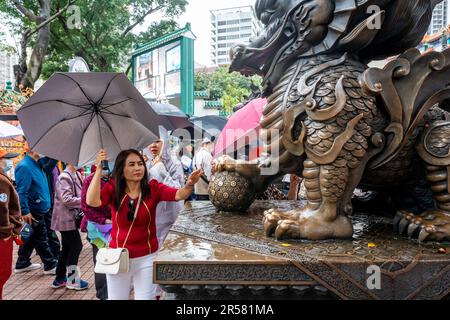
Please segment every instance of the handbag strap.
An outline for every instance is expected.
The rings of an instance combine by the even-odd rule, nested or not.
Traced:
[[[122,246],[124,249],[127,241],[129,237],[135,221],[137,216],[137,215],[140,205],[142,197],[142,192],[140,192],[134,215],[134,218],[129,230],[126,238]]]

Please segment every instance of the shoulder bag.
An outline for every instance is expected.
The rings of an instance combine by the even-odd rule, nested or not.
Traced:
[[[112,249],[108,247],[99,249],[96,258],[95,273],[115,275],[129,272],[129,252],[125,247],[131,231],[135,222],[139,208],[141,202],[142,194],[140,193],[137,205],[135,210],[134,217],[133,221],[131,225],[126,238],[121,248]]]

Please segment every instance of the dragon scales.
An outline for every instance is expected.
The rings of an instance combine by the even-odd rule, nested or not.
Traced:
[[[403,190],[420,185],[425,187],[429,205],[414,209],[400,206],[394,222],[397,229],[421,240],[444,240],[450,238],[450,117],[446,111],[450,95],[450,50],[422,55],[417,49],[408,49],[417,45],[427,30],[433,8],[440,0],[258,0],[255,5],[257,16],[266,27],[262,34],[247,46],[237,46],[232,49],[233,62],[230,69],[246,75],[259,74],[264,78],[263,85],[268,102],[263,113],[261,136],[267,144],[267,157],[253,162],[238,161],[225,156],[218,159],[215,170],[235,172],[249,180],[257,191],[262,191],[275,179],[287,173],[296,173],[304,177],[308,205],[284,213],[274,208],[265,212],[264,225],[267,236],[274,234],[278,238],[304,238],[314,240],[334,238],[352,238],[353,226],[348,216],[352,214],[352,194],[357,187],[369,190]],[[366,62],[400,55],[388,63],[384,69],[368,68]],[[275,173],[268,175],[261,169],[272,166],[279,168]]]

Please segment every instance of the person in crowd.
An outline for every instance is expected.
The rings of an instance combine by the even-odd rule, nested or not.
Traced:
[[[15,158],[20,154],[14,153],[8,153],[5,149],[1,148],[0,149],[0,169],[3,174],[7,176],[11,179],[9,176],[10,173],[12,168],[13,168],[13,164],[11,159]]]
[[[182,164],[183,169],[185,173],[190,174],[192,171],[193,148],[193,146],[191,144],[189,144],[180,150],[180,160]]]
[[[109,244],[110,232],[112,227],[111,210],[109,205],[102,206],[97,208],[87,205],[86,198],[87,191],[97,169],[95,165],[91,165],[91,173],[83,182],[81,194],[81,206],[84,216],[81,226],[81,232],[87,232],[87,237],[92,246],[93,254],[93,258],[94,266],[96,263],[96,257],[100,248],[104,248]],[[96,292],[96,297],[100,300],[107,300],[108,298],[106,275],[95,273],[94,276]],[[101,180],[102,189],[109,179],[109,174],[103,173]]]
[[[32,225],[34,231],[31,239],[19,248],[18,255],[14,271],[16,273],[26,272],[42,268],[40,264],[35,264],[31,263],[31,254],[35,248],[44,265],[44,275],[52,275],[56,274],[57,259],[52,252],[49,243],[46,220],[46,216],[50,215],[51,201],[49,186],[45,172],[39,163],[40,155],[32,150],[28,150],[23,160],[19,163],[15,169],[15,175],[22,216],[25,221]]]
[[[185,181],[193,171],[193,160],[194,152],[193,154],[194,149],[193,145],[189,144],[182,148],[179,155],[180,161],[181,162],[184,173]],[[196,197],[195,192],[185,201],[192,201],[196,199]]]
[[[156,208],[160,201],[178,201],[187,199],[192,192],[194,186],[200,178],[202,171],[198,170],[192,173],[184,187],[180,189],[171,188],[154,180],[148,181],[148,174],[142,154],[135,150],[127,150],[121,152],[117,157],[113,171],[113,178],[101,188],[101,171],[97,170],[87,191],[87,205],[94,207],[99,207],[111,204],[113,222],[112,226],[110,248],[125,248],[129,251],[130,259],[130,272],[113,275],[107,275],[108,295],[108,300],[129,300],[131,284],[134,288],[134,295],[136,300],[151,300],[156,298],[156,287],[153,283],[153,261],[158,248],[158,240],[156,236],[156,226],[155,222]],[[97,156],[97,166],[101,166],[101,162],[107,159],[106,150],[100,150]]]
[[[295,174],[290,174],[290,182],[288,194],[288,200],[299,200],[299,196],[301,184],[303,179]]]
[[[149,169],[149,180],[153,179],[170,187],[179,189],[184,185],[185,179],[182,163],[175,156],[171,156],[168,143],[168,139],[161,139],[153,142],[149,147],[152,157],[151,166]],[[156,209],[156,229],[159,248],[162,248],[164,242],[171,228],[175,222],[184,205],[182,201],[178,202],[160,202]],[[158,287],[157,292],[157,299],[162,295],[162,290]]]
[[[61,244],[55,231],[51,227],[53,210],[55,198],[55,189],[58,178],[60,174],[60,171],[58,167],[58,161],[49,157],[43,156],[38,161],[46,175],[46,177],[50,193],[50,197],[51,201],[50,208],[48,212],[44,217],[46,225],[47,235],[48,240],[51,251],[55,258],[58,259],[60,252],[61,248]]]
[[[151,166],[148,170],[149,174],[149,180],[153,179],[170,187],[179,189],[183,186],[185,181],[183,169],[181,162],[175,157],[171,156],[167,140],[160,139],[153,142],[149,147],[152,157]],[[159,246],[161,248],[165,239],[183,207],[183,202],[162,202],[158,204],[156,211],[156,229]]]
[[[77,215],[81,210],[81,199],[82,177],[74,165],[68,164],[63,172],[58,178],[55,188],[55,197],[51,228],[61,233],[62,243],[62,249],[58,261],[56,272],[56,277],[52,284],[52,288],[57,289],[63,287],[73,290],[84,290],[88,288],[88,283],[80,278],[78,267],[78,261],[83,246],[79,231],[76,222]]]
[[[198,152],[194,155],[193,162],[193,166],[194,170],[201,170],[205,173],[201,177],[200,181],[195,185],[195,192],[197,200],[202,201],[208,201],[209,199],[208,186],[209,188],[209,182],[212,175],[212,143],[209,138],[205,137],[202,142],[202,146]]]
[[[4,166],[5,159],[12,156],[3,149],[0,149],[0,165],[3,169],[0,173],[0,301],[3,297],[3,287],[8,280],[12,273],[13,251],[13,236],[19,234],[22,226],[19,201],[18,196],[10,179],[5,173]]]

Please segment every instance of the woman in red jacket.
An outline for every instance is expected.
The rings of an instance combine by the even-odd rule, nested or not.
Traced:
[[[157,204],[161,201],[178,201],[187,199],[191,194],[195,185],[199,180],[202,173],[200,169],[192,173],[184,187],[178,190],[159,183],[155,180],[148,182],[148,174],[143,157],[137,150],[128,150],[120,153],[117,157],[112,175],[113,179],[101,188],[101,180],[102,174],[101,170],[97,170],[87,192],[87,204],[92,207],[99,207],[105,205],[110,205],[112,210],[112,226],[110,248],[127,248],[130,256],[130,272],[116,275],[107,275],[108,300],[128,300],[132,283],[136,300],[148,300],[155,299],[156,287],[152,282],[153,270],[153,261],[158,249],[158,241],[156,235],[155,217]],[[100,167],[102,161],[107,159],[106,150],[100,150],[97,156],[97,166]]]

